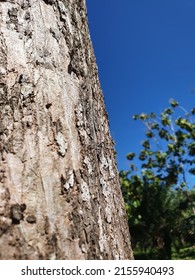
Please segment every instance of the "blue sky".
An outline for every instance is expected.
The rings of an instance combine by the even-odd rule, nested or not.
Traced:
[[[130,152],[135,152],[140,150],[140,143],[144,138],[144,127],[138,122],[132,121],[132,115],[144,112],[148,113],[151,112],[160,113],[168,104],[168,99],[173,98],[179,101],[181,105],[187,109],[191,109],[195,104],[195,93],[192,93],[195,87],[195,0],[87,0],[88,15],[90,31],[98,66],[100,80],[104,95],[110,123],[111,134],[116,144],[118,166],[119,170],[128,170],[129,163],[126,159],[126,155]]]

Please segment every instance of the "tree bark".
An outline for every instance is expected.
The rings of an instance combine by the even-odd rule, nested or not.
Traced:
[[[124,205],[114,155],[113,143],[110,135],[107,115],[98,77],[97,67],[90,39],[86,15],[86,4],[84,0],[17,0],[13,1],[0,1],[0,259],[133,259]]]

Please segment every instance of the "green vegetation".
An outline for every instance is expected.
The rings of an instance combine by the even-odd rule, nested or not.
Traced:
[[[142,143],[142,148],[140,152],[137,156],[133,153],[129,153],[126,158],[131,161],[130,171],[121,171],[120,174],[122,189],[125,201],[129,224],[132,237],[132,243],[135,255],[135,259],[195,259],[195,186],[193,185],[195,172],[195,124],[194,120],[195,112],[195,108],[188,112],[180,106],[178,102],[174,100],[170,100],[170,106],[164,110],[159,117],[153,113],[136,115],[132,118],[142,121],[146,127],[145,139]],[[139,164],[140,168],[137,168],[135,162]]]

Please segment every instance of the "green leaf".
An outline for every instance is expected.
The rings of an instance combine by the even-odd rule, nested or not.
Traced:
[[[167,108],[166,110],[165,108],[165,114],[171,115],[172,113],[173,115],[173,110],[172,112],[171,108]]]
[[[179,104],[176,100],[172,99],[169,100],[171,101],[169,101],[171,106],[174,108],[178,107],[179,105]]]
[[[142,150],[139,155],[139,159],[142,161],[146,160],[148,155],[147,154],[145,150]]]
[[[168,135],[168,131],[163,128],[159,131],[159,134],[160,138],[168,140],[169,139]]]
[[[151,129],[154,129],[159,130],[159,124],[154,123],[151,125]]]
[[[135,115],[133,115],[133,119],[135,120],[139,119],[139,115],[137,114]]]
[[[190,156],[195,156],[195,142],[193,142],[189,144],[188,147],[188,152]]]
[[[149,140],[144,140],[146,141],[142,142],[142,146],[147,149],[150,149],[150,145]]]
[[[192,175],[195,175],[195,168],[190,168],[189,171]]]
[[[168,145],[169,150],[173,151],[174,149],[174,145],[170,143]]]
[[[147,131],[146,134],[147,137],[150,138],[154,137],[154,133],[153,135],[152,131]]]
[[[166,117],[163,117],[161,120],[162,124],[165,126],[166,126],[170,125],[171,121]]]
[[[189,121],[181,117],[176,120],[176,124],[182,128],[182,129],[186,129],[186,130],[191,132],[193,129],[193,127],[191,123],[189,123]]]
[[[146,121],[144,120],[148,119],[148,115],[144,113],[140,114],[140,119]]]
[[[133,160],[135,156],[135,153],[130,153],[125,157],[129,160]]]
[[[133,206],[136,208],[138,208],[140,206],[140,202],[137,200],[133,202]]]
[[[156,118],[156,113],[155,115],[152,111],[149,116],[151,118]]]

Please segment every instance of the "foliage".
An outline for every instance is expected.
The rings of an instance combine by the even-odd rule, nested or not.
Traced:
[[[189,247],[182,249],[180,249],[179,252],[177,252],[173,253],[172,257],[174,258],[172,259],[182,259],[189,260],[193,259],[194,261],[195,257],[195,246],[191,246],[193,247]]]
[[[170,102],[170,107],[166,108],[159,118],[153,113],[136,115],[132,118],[142,121],[146,127],[145,139],[142,143],[142,148],[137,157],[140,163],[140,168],[137,168],[134,163],[131,163],[129,172],[121,171],[120,174],[122,189],[125,201],[135,254],[139,258],[143,258],[147,259],[152,258],[162,259],[181,258],[186,258],[194,256],[194,249],[186,249],[192,247],[195,241],[195,192],[192,183],[192,179],[195,174],[195,126],[194,122],[195,108],[188,112],[182,108],[177,101],[172,99]],[[136,153],[129,153],[126,158],[131,161],[136,161]],[[183,113],[181,117],[178,113],[178,110]]]

